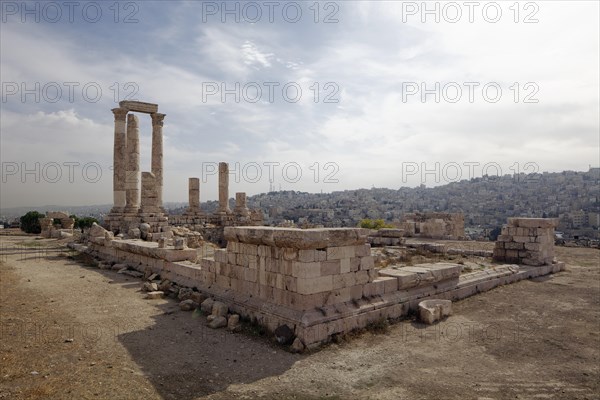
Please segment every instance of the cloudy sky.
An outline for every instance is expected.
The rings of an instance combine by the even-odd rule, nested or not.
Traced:
[[[216,162],[231,163],[230,193],[245,191],[250,195],[275,189],[326,192],[364,187],[432,186],[489,172],[586,170],[599,162],[599,5],[598,1],[466,2],[339,1],[331,2],[185,2],[181,1],[83,2],[57,2],[2,2],[1,43],[1,143],[2,173],[1,208],[16,206],[106,204],[112,202],[113,109],[123,98],[158,103],[160,112],[167,114],[164,125],[165,201],[187,201],[187,177],[202,177],[201,196],[203,201],[217,198]],[[151,125],[149,116],[141,114],[141,170],[150,170]]]

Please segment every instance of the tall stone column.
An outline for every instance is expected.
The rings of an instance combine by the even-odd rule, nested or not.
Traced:
[[[152,144],[151,167],[151,171],[155,177],[158,208],[163,209],[163,131],[162,133],[163,125],[163,121],[166,114],[156,113],[151,113],[152,123]]]
[[[193,215],[200,212],[200,182],[199,178],[189,178],[189,202],[188,213]]]
[[[115,108],[111,110],[114,114],[114,139],[113,162],[113,207],[110,213],[122,213],[126,204],[126,190],[125,186],[126,176],[126,156],[127,152],[126,133],[126,117],[128,110],[124,108]]]
[[[139,131],[139,121],[137,116],[133,114],[129,114],[127,117],[127,158],[126,181],[125,185],[126,193],[126,200],[125,213],[136,213],[139,211],[140,203],[140,185],[141,181],[140,168],[140,154]]]
[[[231,213],[229,206],[229,173],[228,164],[224,162],[219,162],[219,204],[218,213]]]

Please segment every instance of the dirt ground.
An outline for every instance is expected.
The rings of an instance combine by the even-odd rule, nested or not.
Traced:
[[[505,286],[455,303],[453,316],[437,325],[425,327],[411,319],[354,335],[311,354],[290,354],[253,330],[234,334],[206,329],[204,319],[191,312],[180,311],[174,300],[143,300],[139,280],[110,271],[96,269],[68,259],[56,240],[36,240],[32,237],[1,236],[0,241],[0,324],[0,399],[315,399],[596,399],[600,398],[600,253],[599,249],[557,248],[557,257],[567,262],[567,270],[555,275]]]

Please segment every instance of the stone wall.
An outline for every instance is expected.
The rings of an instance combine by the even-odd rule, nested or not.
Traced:
[[[464,215],[460,213],[439,213],[432,212],[428,213],[413,213],[405,215],[399,227],[405,231],[405,236],[411,237],[417,237],[439,239],[460,240],[465,238],[464,225]]]
[[[558,223],[558,219],[530,218],[509,218],[508,223],[502,227],[501,233],[498,237],[493,254],[494,260],[502,262],[506,262],[536,266],[553,264],[554,255],[554,230]]]
[[[297,310],[310,310],[330,304],[341,303],[359,299],[363,296],[362,287],[376,277],[373,258],[370,252],[370,246],[365,243],[366,231],[358,229],[318,229],[298,230],[281,228],[261,227],[251,228],[243,227],[239,228],[225,228],[225,237],[228,241],[227,248],[215,252],[217,286],[230,288],[237,292]]]
[[[368,230],[353,228],[298,229],[267,227],[226,227],[223,232],[228,243],[226,248],[215,250],[214,258],[202,257],[200,249],[190,249],[137,240],[120,240],[96,224],[90,230],[89,251],[111,261],[125,263],[141,272],[153,272],[181,286],[194,287],[203,293],[227,304],[229,310],[273,331],[285,324],[303,344],[309,347],[317,346],[335,335],[367,326],[387,318],[392,319],[404,316],[424,298],[460,299],[500,285],[559,271],[564,267],[562,263],[540,266],[501,265],[482,271],[461,275],[461,265],[448,263],[424,264],[408,267],[392,266],[376,271],[367,238]],[[509,225],[522,228],[521,222],[510,221]],[[543,226],[538,226],[532,233],[541,235]]]

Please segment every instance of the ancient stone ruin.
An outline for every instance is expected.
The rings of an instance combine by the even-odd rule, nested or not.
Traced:
[[[438,239],[457,240],[465,239],[464,222],[464,215],[460,213],[445,213],[430,212],[426,213],[412,213],[404,215],[400,228],[404,230],[405,237],[414,237]]]
[[[121,101],[118,108],[113,109],[114,119],[113,188],[113,206],[110,212],[104,219],[105,226],[116,235],[120,233],[132,237],[140,237],[143,230],[147,230],[145,239],[157,241],[164,236],[171,238],[170,232],[172,227],[183,227],[198,232],[206,231],[208,237],[219,243],[223,242],[222,233],[224,226],[245,225],[261,225],[263,220],[262,215],[259,211],[247,209],[245,193],[236,193],[236,206],[233,212],[229,206],[229,168],[227,163],[221,162],[219,166],[219,209],[212,215],[204,214],[200,207],[200,178],[189,178],[189,207],[184,215],[167,215],[163,206],[163,125],[165,114],[158,113],[158,104],[133,101]],[[152,138],[151,171],[140,171],[139,119],[134,113],[149,114],[152,120]]]
[[[47,212],[45,217],[39,219],[42,237],[49,238],[57,238],[72,237],[75,219],[71,218],[67,212],[58,212],[54,211],[52,212]],[[54,224],[56,220],[60,220],[58,224]]]
[[[494,248],[494,260],[504,262],[537,266],[548,264],[552,264],[554,257],[554,231],[558,224],[558,219],[530,218],[508,218],[508,224],[503,226]]]
[[[198,178],[189,178],[189,206],[182,216],[166,216],[162,207],[162,121],[165,114],[157,114],[157,105],[123,101],[115,112],[115,165],[114,206],[105,229],[96,224],[87,232],[87,245],[73,244],[74,249],[92,254],[122,272],[149,278],[144,284],[149,300],[172,294],[181,301],[181,310],[199,308],[206,314],[210,328],[226,327],[235,330],[241,318],[264,326],[283,343],[291,344],[294,351],[315,347],[335,336],[384,320],[400,318],[417,309],[424,322],[432,323],[451,314],[451,302],[502,285],[559,271],[565,266],[553,259],[554,220],[521,218],[512,218],[504,228],[494,251],[494,258],[499,262],[492,267],[467,273],[459,263],[429,263],[410,266],[390,265],[376,269],[370,245],[386,246],[402,244],[402,229],[389,229],[376,232],[359,228],[332,228],[304,229],[262,226],[262,218],[247,207],[245,193],[236,193],[234,210],[229,205],[229,176],[227,163],[219,164],[219,208],[209,216],[200,207],[200,182]],[[464,237],[464,221],[461,214],[411,214],[405,224],[413,235],[457,239]],[[131,111],[150,113],[153,119],[152,172],[141,172],[141,190],[135,178],[139,176],[139,139],[136,116],[125,116]],[[212,229],[218,229],[225,247],[207,255],[198,248],[198,236],[190,235],[190,228],[198,235],[209,236]]]

